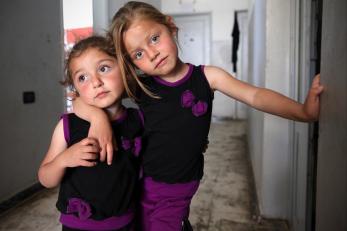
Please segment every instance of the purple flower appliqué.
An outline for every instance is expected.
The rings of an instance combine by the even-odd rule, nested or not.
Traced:
[[[206,102],[202,101],[199,100],[197,103],[192,106],[192,112],[194,116],[198,117],[206,113],[208,105]]]
[[[82,220],[86,220],[92,215],[90,206],[88,203],[81,199],[77,198],[70,198],[68,204],[67,209],[67,213],[77,213],[79,218]]]
[[[187,90],[183,92],[181,96],[181,104],[183,108],[188,108],[192,107],[192,106],[194,103],[195,97],[191,91],[189,90]]]
[[[127,150],[132,149],[133,154],[136,156],[138,156],[140,152],[142,146],[142,142],[141,137],[135,137],[133,140],[122,138],[122,145],[123,149],[127,151]]]

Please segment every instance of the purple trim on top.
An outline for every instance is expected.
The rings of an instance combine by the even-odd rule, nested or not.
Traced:
[[[68,143],[70,142],[70,132],[69,132],[70,130],[69,125],[68,114],[66,113],[61,116],[61,117],[63,121],[63,128],[65,141]]]
[[[119,229],[126,226],[127,225],[132,221],[134,217],[134,213],[133,212],[129,212],[121,216],[115,216],[102,220],[95,220],[89,219],[83,220],[79,218],[74,215],[72,215],[61,213],[60,220],[61,223],[66,226],[72,228],[76,229],[89,230],[112,230]]]
[[[154,77],[155,81],[156,81],[161,84],[168,86],[173,87],[177,86],[183,83],[189,79],[192,73],[193,69],[193,65],[188,63],[189,67],[189,69],[186,75],[181,79],[175,82],[169,82],[156,76]]]
[[[204,74],[205,75],[204,71],[205,65],[201,65],[201,70]]]
[[[138,112],[142,125],[143,127],[144,125],[144,115],[143,111],[139,109]]]

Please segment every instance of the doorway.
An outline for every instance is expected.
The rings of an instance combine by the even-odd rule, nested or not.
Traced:
[[[174,19],[175,25],[179,28],[178,35],[178,43],[180,48],[179,52],[179,56],[182,61],[191,63],[195,65],[206,64],[210,63],[211,37],[211,15],[208,13],[204,13],[202,14],[182,14],[172,15]]]

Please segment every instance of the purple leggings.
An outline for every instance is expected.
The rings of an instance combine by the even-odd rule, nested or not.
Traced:
[[[146,177],[143,181],[143,192],[141,200],[141,215],[142,231],[181,231],[183,219],[188,218],[189,214],[189,208],[191,201],[199,186],[199,181],[195,181],[187,183],[171,184],[156,182],[151,177]]]

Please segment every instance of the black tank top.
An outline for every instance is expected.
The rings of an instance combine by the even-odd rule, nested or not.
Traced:
[[[119,120],[111,122],[118,146],[118,151],[114,153],[112,165],[108,165],[104,162],[98,162],[95,167],[83,167],[67,168],[63,179],[61,183],[58,199],[56,205],[59,211],[63,213],[67,213],[70,199],[75,198],[81,199],[85,203],[89,204],[91,211],[90,219],[97,220],[102,220],[114,216],[120,216],[133,209],[134,201],[137,197],[139,176],[140,161],[138,156],[138,152],[141,147],[141,136],[143,132],[143,122],[139,115],[139,111],[135,109],[127,109],[124,115]],[[74,114],[67,114],[65,119],[64,128],[67,129],[69,137],[68,146],[72,145],[87,137],[90,123],[78,117]]]
[[[211,120],[213,93],[203,71],[203,66],[197,66],[189,65],[189,70],[184,78],[174,83],[169,83],[156,77],[143,77],[143,82],[151,91],[160,97],[160,99],[155,99],[140,91],[138,97],[138,103],[144,114],[145,122],[145,133],[144,138],[146,142],[146,146],[144,146],[143,159],[144,174],[159,182],[172,183],[183,183],[201,179],[203,175],[203,166],[204,160],[202,152],[206,147]]]

